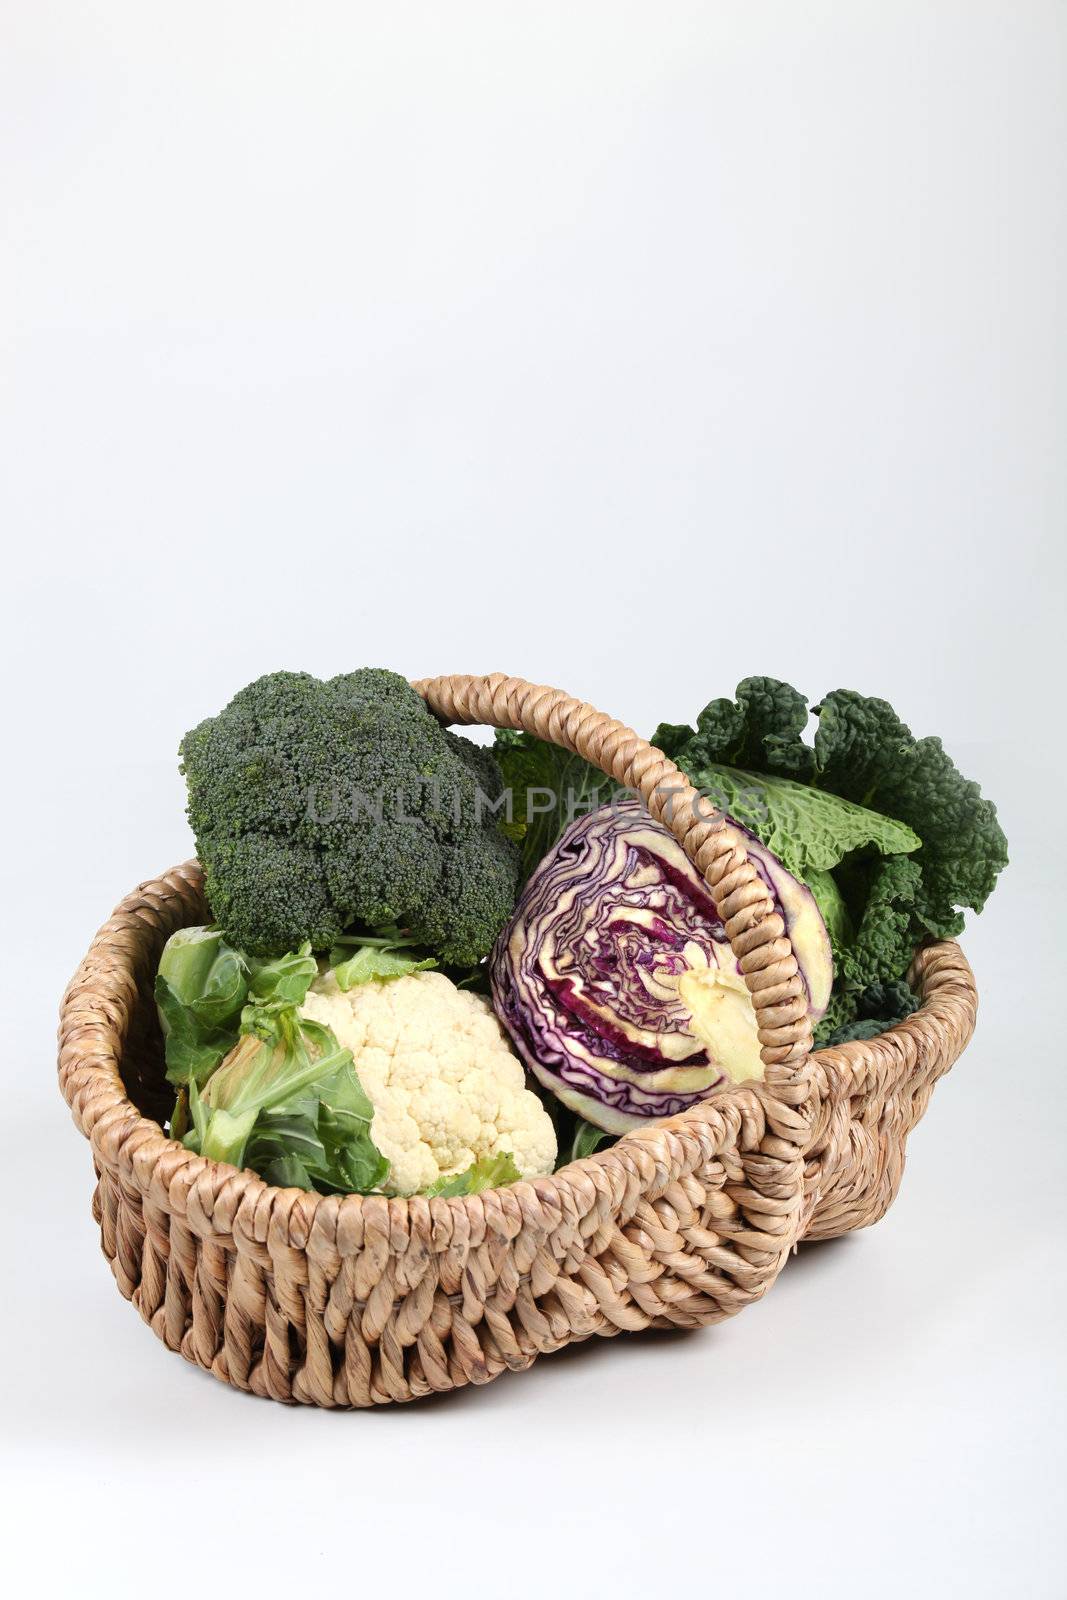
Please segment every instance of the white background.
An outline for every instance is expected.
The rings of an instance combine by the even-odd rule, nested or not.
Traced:
[[[185,1596],[207,1593],[990,1595],[1064,1592],[1063,717],[1067,9],[1055,3],[466,4],[4,3],[0,14],[0,524],[4,529],[3,1198],[4,1564],[18,1593]],[[327,675],[367,663],[422,673],[503,669],[568,688],[648,732],[761,670],[790,678],[812,698],[839,684],[886,696],[919,733],[936,732],[1001,806],[1014,864],[965,941],[984,996],[978,1036],[913,1138],[902,1198],[877,1230],[802,1252],[762,1304],[702,1335],[600,1341],[453,1400],[366,1415],[291,1411],[233,1393],[164,1351],[114,1289],[89,1214],[90,1160],[54,1087],[52,1038],[59,993],[97,925],[132,884],[191,853],[174,753],[180,734],[257,673],[285,665]]]

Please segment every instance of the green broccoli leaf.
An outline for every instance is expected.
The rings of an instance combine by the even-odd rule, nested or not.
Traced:
[[[439,1179],[425,1191],[426,1195],[448,1198],[476,1194],[492,1188],[504,1186],[519,1181],[521,1175],[510,1152],[502,1152],[493,1156],[482,1157],[463,1172]]]
[[[522,847],[522,879],[528,878],[574,818],[608,802],[620,789],[601,770],[561,747],[516,730],[497,730],[494,753],[503,777],[505,791],[511,794],[510,819],[503,827]]]
[[[371,980],[387,981],[415,972],[434,969],[439,965],[436,957],[427,953],[417,940],[394,926],[380,928],[374,933],[355,933],[340,936],[330,952],[329,962],[340,988],[345,991]]]

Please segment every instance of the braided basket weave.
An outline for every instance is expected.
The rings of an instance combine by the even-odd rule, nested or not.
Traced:
[[[160,1131],[171,1106],[151,990],[159,955],[171,932],[206,919],[200,870],[195,861],[137,887],[98,933],[61,1003],[60,1083],[78,1125],[91,1141],[97,1177],[94,1212],[118,1285],[165,1344],[231,1384],[281,1401],[364,1407],[484,1382],[576,1340],[651,1326],[695,1327],[728,1317],[766,1292],[798,1240],[833,1236],[880,1219],[898,1191],[908,1133],[973,1032],[977,997],[970,969],[955,943],[920,950],[910,976],[923,1001],[917,1014],[879,1038],[812,1054],[806,996],[784,927],[736,832],[702,802],[671,762],[621,723],[558,691],[495,675],[428,679],[415,685],[441,720],[525,729],[576,752],[642,795],[652,815],[665,820],[708,882],[757,1010],[766,1081],[720,1089],[704,1102],[549,1176],[462,1199],[323,1196],[269,1186],[252,1173],[192,1155]]]

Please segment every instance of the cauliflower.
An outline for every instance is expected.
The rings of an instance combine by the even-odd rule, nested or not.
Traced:
[[[301,1009],[304,1016],[330,1027],[340,1044],[350,1049],[361,1084],[374,1106],[371,1137],[391,1165],[385,1192],[408,1195],[425,1189],[439,1179],[465,1170],[480,1158],[509,1152],[524,1178],[553,1172],[557,1150],[554,1125],[537,1095],[526,1087],[523,1067],[509,1046],[506,1034],[486,999],[456,987],[445,975],[431,970],[387,981],[369,981],[342,992],[331,971],[312,984]]]

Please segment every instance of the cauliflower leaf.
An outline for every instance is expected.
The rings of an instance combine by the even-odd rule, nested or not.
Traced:
[[[200,1090],[194,1079],[189,1086],[189,1110],[193,1125],[182,1142],[196,1153],[240,1167],[251,1164],[267,1181],[323,1192],[367,1192],[382,1186],[390,1166],[370,1137],[373,1108],[356,1075],[351,1053],[340,1045],[329,1028],[301,1016],[293,1003],[270,1002],[244,1008],[239,1041]]]
[[[300,1017],[298,1012],[319,969],[308,943],[273,960],[259,959],[229,945],[217,927],[195,927],[176,931],[164,948],[156,978],[156,1000],[165,1039],[167,1076],[179,1089],[170,1135],[197,1153],[256,1169],[268,1182],[323,1192],[369,1192],[384,1183],[390,1166],[369,1135],[373,1108],[355,1073],[352,1057],[326,1026]]]
[[[436,957],[416,954],[417,941],[406,937],[394,929],[375,935],[343,937],[330,953],[329,961],[339,988],[346,992],[352,987],[371,981],[389,981],[415,972],[435,969],[438,964]],[[351,954],[347,948],[352,946],[356,947]]]
[[[423,1192],[430,1196],[448,1198],[476,1194],[492,1188],[504,1186],[519,1181],[521,1175],[510,1152],[501,1152],[495,1155],[481,1157],[463,1172],[440,1178]]]

